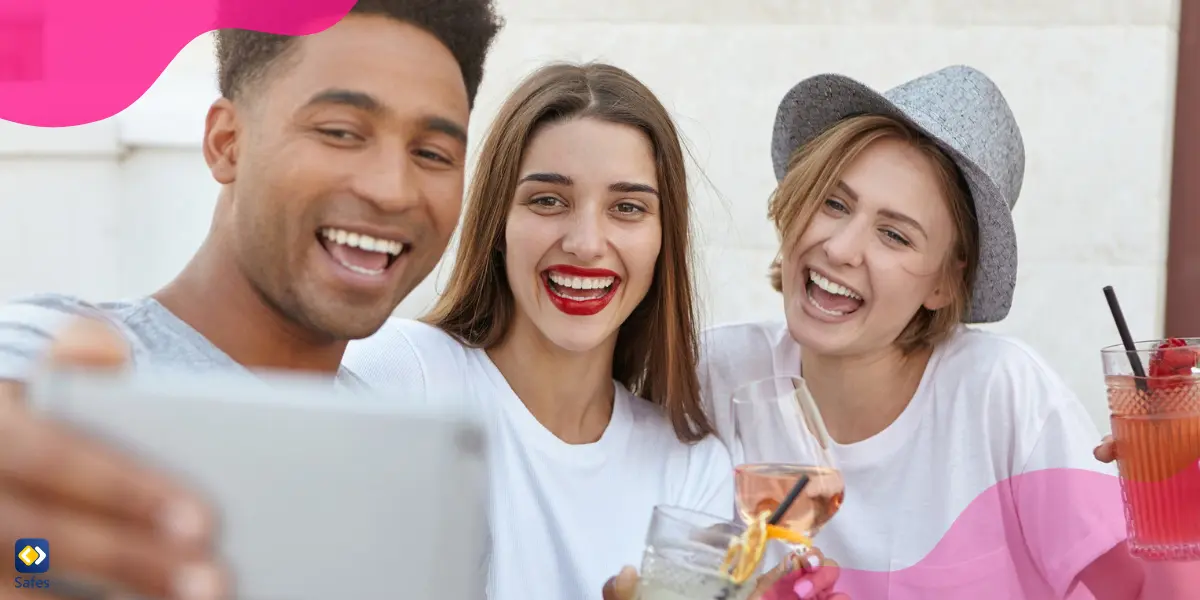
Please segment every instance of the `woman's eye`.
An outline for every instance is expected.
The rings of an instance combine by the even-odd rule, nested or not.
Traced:
[[[849,212],[846,206],[841,202],[835,199],[831,198],[825,201],[825,206],[833,210],[841,212]]]
[[[530,200],[530,204],[546,207],[553,207],[562,203],[558,198],[551,196],[542,196],[540,197],[535,197]]]
[[[906,238],[899,234],[891,230],[883,230],[884,234],[893,241],[902,245],[907,246],[911,246],[911,244]]]

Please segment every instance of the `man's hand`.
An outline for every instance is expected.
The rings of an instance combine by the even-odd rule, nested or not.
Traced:
[[[225,575],[217,566],[211,547],[212,519],[207,507],[188,491],[119,452],[27,409],[23,385],[13,382],[0,382],[0,509],[0,541],[34,536],[52,541],[53,577],[11,573],[19,579],[51,579],[52,587],[39,590],[20,589],[11,584],[0,586],[0,600],[29,600],[33,598],[53,598],[68,580],[100,583],[118,591],[158,598],[198,599],[227,597]],[[66,328],[56,339],[47,358],[48,366],[120,369],[128,364],[128,351],[123,339],[104,323],[82,319]]]

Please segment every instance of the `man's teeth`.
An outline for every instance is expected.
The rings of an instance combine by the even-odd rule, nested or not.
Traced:
[[[862,300],[861,296],[841,285],[831,281],[818,273],[810,270],[809,272],[810,280],[823,290],[830,293],[845,296],[857,300]]]
[[[573,277],[554,272],[548,274],[549,280],[559,286],[579,290],[601,289],[610,287],[613,284],[615,277]]]
[[[366,235],[333,228],[323,228],[320,233],[325,239],[335,243],[373,252],[385,253],[394,257],[400,255],[405,248],[403,243],[394,241],[375,238]]]

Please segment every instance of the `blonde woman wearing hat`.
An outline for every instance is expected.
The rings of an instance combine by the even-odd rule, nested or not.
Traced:
[[[1079,400],[1039,355],[1021,341],[963,325],[999,321],[1008,314],[1016,282],[1017,251],[1011,212],[1023,181],[1024,151],[1021,133],[1003,95],[986,75],[967,67],[947,67],[880,94],[843,75],[820,75],[802,81],[785,96],[777,114],[772,151],[778,185],[768,209],[782,240],[781,256],[771,267],[770,279],[784,299],[785,322],[732,324],[709,329],[702,340],[701,382],[719,433],[730,446],[736,464],[771,461],[786,442],[775,433],[735,431],[730,401],[739,385],[783,375],[798,376],[820,410],[833,441],[832,453],[845,481],[844,506],[817,536],[823,552],[843,565],[840,588],[858,599],[950,598],[1001,600],[1016,598],[1174,599],[1169,566],[1150,577],[1124,550],[1125,528],[1114,472],[1094,461],[1090,451],[1098,434]],[[796,404],[754,405],[760,423],[795,423]]]

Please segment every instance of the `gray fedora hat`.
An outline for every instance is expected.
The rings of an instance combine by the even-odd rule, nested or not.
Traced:
[[[1016,281],[1017,247],[1011,212],[1022,186],[1026,158],[1022,137],[1009,105],[994,82],[977,70],[964,66],[952,66],[921,76],[882,93],[841,74],[821,74],[801,81],[786,94],[778,107],[772,141],[772,157],[776,179],[782,181],[794,152],[839,121],[858,114],[888,115],[912,126],[932,139],[958,166],[969,186],[978,225],[979,259],[967,323],[988,323],[1003,320],[1010,310]]]

